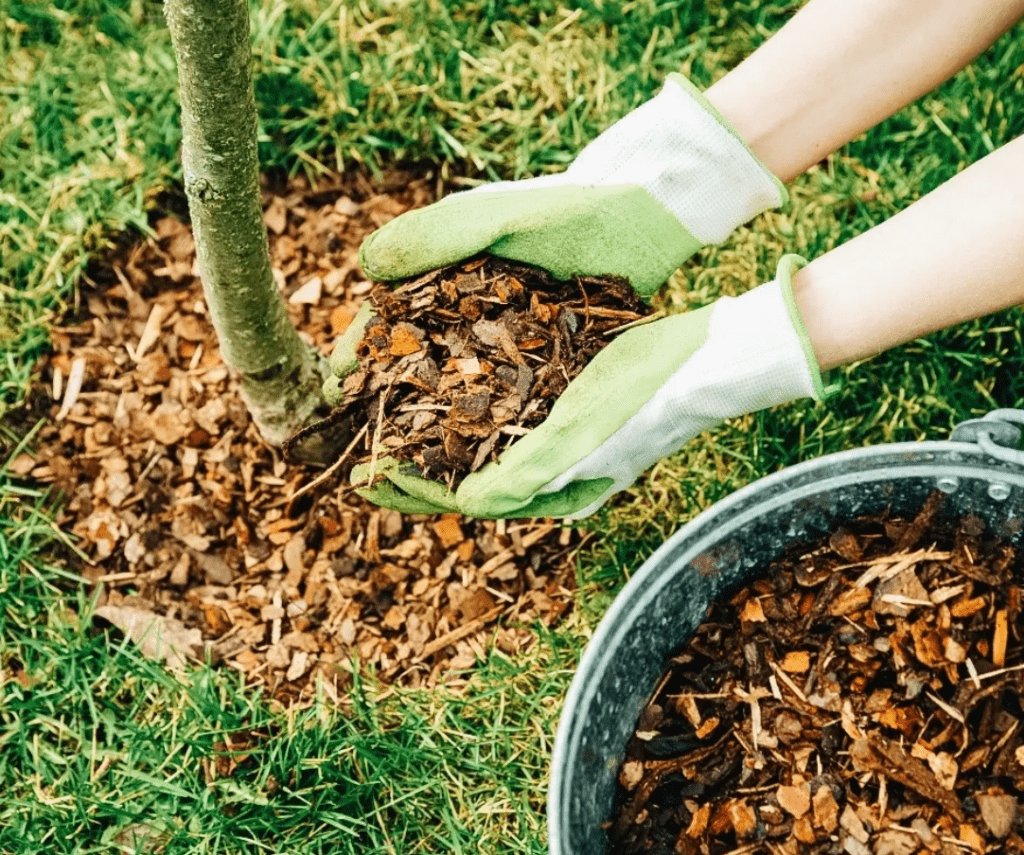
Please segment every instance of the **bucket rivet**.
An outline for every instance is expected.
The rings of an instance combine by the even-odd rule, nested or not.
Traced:
[[[988,494],[993,500],[1002,501],[1008,498],[1011,492],[1010,486],[1001,482],[991,482],[988,488]]]
[[[945,476],[938,479],[936,483],[937,488],[944,493],[951,494],[957,490],[959,486],[959,479],[951,476]]]

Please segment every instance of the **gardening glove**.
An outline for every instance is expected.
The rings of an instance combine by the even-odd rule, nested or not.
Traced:
[[[735,227],[787,199],[785,188],[755,157],[715,109],[682,75],[673,74],[656,97],[625,117],[585,148],[564,173],[522,181],[491,184],[453,195],[425,209],[404,214],[370,236],[359,249],[362,270],[375,280],[398,280],[453,263],[483,251],[543,267],[558,276],[616,274],[627,278],[640,295],[649,297],[684,260],[706,244],[724,241]],[[456,510],[450,493],[409,473],[408,467],[387,460],[353,470],[353,482],[383,473],[389,480],[361,492],[374,502],[396,508],[400,496],[404,511]],[[357,335],[349,350],[335,349],[334,370],[324,389],[329,403],[340,403],[342,378],[354,368],[354,346],[369,315],[352,323]]]
[[[680,448],[687,440],[729,418],[804,397],[823,399],[826,394],[809,339],[793,300],[792,276],[805,262],[796,255],[782,257],[774,280],[737,297],[724,297],[701,309],[665,318],[626,331],[600,352],[557,400],[546,420],[493,461],[465,478],[454,494],[415,475],[415,466],[387,461],[386,480],[358,492],[376,503],[399,510],[428,508],[454,511],[477,517],[583,517],[597,510],[613,493],[627,488],[652,464]],[[368,474],[365,467],[351,475],[354,483]]]
[[[557,277],[612,274],[628,278],[638,294],[649,298],[686,259],[703,246],[723,242],[735,228],[765,210],[782,204],[789,198],[782,184],[754,155],[706,98],[680,74],[671,74],[658,95],[616,123],[582,150],[565,172],[526,180],[488,184],[452,195],[428,207],[399,216],[364,240],[359,252],[363,272],[376,281],[396,280],[452,264],[483,251],[547,269]]]

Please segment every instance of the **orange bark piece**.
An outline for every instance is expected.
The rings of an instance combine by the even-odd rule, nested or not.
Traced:
[[[532,338],[519,343],[518,344],[518,349],[524,351],[529,351],[541,348],[546,344],[546,340],[541,338]]]
[[[926,619],[922,618],[910,625],[910,629],[914,644],[915,654],[919,661],[931,668],[941,667],[945,662],[944,646],[942,637],[929,625]]]
[[[348,305],[339,305],[332,310],[330,317],[330,324],[332,332],[338,336],[346,330],[355,316],[356,310]]]
[[[914,737],[918,725],[924,720],[916,707],[889,707],[873,715],[874,720],[884,726],[900,732],[909,737]]]
[[[767,620],[762,608],[760,600],[753,598],[747,601],[740,614],[740,620],[744,622],[764,622]]]
[[[383,626],[391,630],[399,630],[405,622],[406,617],[404,608],[396,605],[391,607],[385,615],[382,621]]]
[[[995,616],[995,625],[993,637],[992,654],[992,659],[993,663],[997,668],[1001,668],[1005,667],[1005,661],[1008,636],[1008,617],[1006,609],[1000,609]]]
[[[986,845],[981,835],[969,824],[961,823],[959,830],[959,839],[970,847],[974,852],[983,853],[986,849]]]
[[[321,528],[325,536],[330,537],[336,535],[341,528],[340,522],[329,516],[320,516],[317,521]]]
[[[970,617],[979,612],[986,607],[988,601],[983,597],[976,597],[965,600],[959,600],[951,606],[950,611],[953,617],[962,618]]]
[[[711,803],[704,803],[694,814],[688,827],[685,832],[688,837],[695,839],[703,835],[707,829],[710,817],[711,807]]]
[[[868,587],[850,588],[838,596],[829,606],[829,614],[835,616],[847,615],[866,607],[872,600],[873,593]]]
[[[817,834],[809,816],[804,816],[797,819],[793,826],[793,836],[802,843],[809,845],[817,842]]]
[[[780,664],[781,669],[789,673],[804,673],[808,671],[810,666],[810,657],[808,651],[789,651]]]
[[[728,804],[720,804],[712,814],[708,826],[708,834],[713,837],[718,837],[728,832],[733,829],[731,812]]]
[[[719,717],[713,717],[706,719],[696,731],[696,734],[699,739],[704,739],[716,729],[720,722]]]
[[[225,610],[215,605],[203,603],[202,606],[203,613],[210,630],[214,636],[218,636],[231,629],[232,623]]]
[[[797,818],[801,817],[809,811],[811,806],[811,800],[810,795],[806,787],[784,786],[779,787],[775,794],[781,808]]]
[[[397,325],[392,332],[389,349],[389,353],[394,356],[403,356],[412,354],[418,352],[422,346],[419,340],[412,331],[401,325]]]
[[[829,786],[824,785],[819,787],[812,797],[812,806],[815,825],[827,832],[834,832],[838,827],[838,805]]]
[[[740,838],[746,838],[753,834],[757,827],[757,818],[752,807],[742,800],[734,800],[729,805],[729,814],[733,829]]]
[[[450,548],[463,541],[465,537],[459,522],[461,518],[459,514],[444,514],[438,522],[434,523],[432,527],[443,548]]]
[[[475,541],[471,540],[464,540],[457,548],[458,557],[460,561],[465,562],[470,560],[475,550]]]

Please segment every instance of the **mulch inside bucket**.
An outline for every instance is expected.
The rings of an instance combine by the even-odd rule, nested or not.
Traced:
[[[792,548],[762,579],[715,604],[689,644],[675,654],[640,717],[619,773],[615,811],[606,826],[613,853],[673,853],[677,855],[818,854],[891,855],[1024,851],[1024,816],[1019,803],[1024,791],[1024,649],[1020,639],[1021,560],[1015,549],[987,531],[984,521],[972,515],[950,522],[941,516],[942,493],[934,493],[914,520],[885,515],[861,517],[816,543]]]

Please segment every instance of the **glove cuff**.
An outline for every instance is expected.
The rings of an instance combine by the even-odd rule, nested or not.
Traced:
[[[810,338],[795,302],[792,281],[794,274],[808,264],[807,260],[796,254],[787,254],[780,259],[777,269],[776,281],[781,289],[784,305],[805,357],[813,386],[813,397],[819,401],[824,401],[838,390],[839,386],[838,382],[825,385]]]

